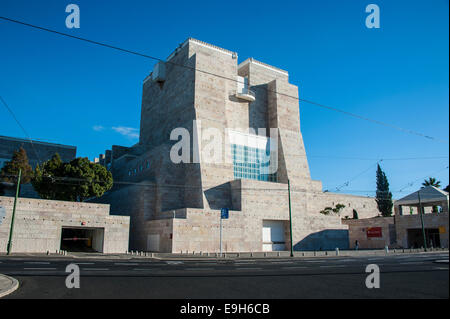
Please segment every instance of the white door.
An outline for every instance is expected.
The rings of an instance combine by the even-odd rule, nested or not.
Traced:
[[[274,221],[264,220],[263,223],[263,228],[262,232],[263,240],[263,251],[280,251],[285,249],[284,228],[284,221]]]
[[[159,251],[159,247],[160,235],[158,234],[149,234],[147,238],[147,251],[157,252]]]

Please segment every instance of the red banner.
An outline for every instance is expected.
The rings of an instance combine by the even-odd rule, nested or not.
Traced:
[[[382,228],[380,227],[370,227],[369,229],[368,227],[366,233],[368,238],[373,237],[382,237]]]

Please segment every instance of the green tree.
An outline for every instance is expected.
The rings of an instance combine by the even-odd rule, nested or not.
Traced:
[[[381,169],[380,165],[377,165],[376,180],[377,187],[376,194],[376,200],[378,208],[384,218],[392,215],[392,206],[393,208],[392,194],[389,189],[389,183],[387,178],[385,174]]]
[[[447,185],[444,189],[444,191],[449,192],[450,192],[450,185]]]
[[[359,219],[357,211],[354,209],[353,210],[353,219]]]
[[[44,163],[41,167],[37,167],[35,173],[35,177],[33,181],[33,185],[35,189],[42,198],[75,201],[83,201],[88,198],[101,196],[107,191],[112,188],[113,182],[111,173],[104,167],[96,163],[92,163],[86,158],[77,158],[67,163],[62,162],[58,154],[55,154],[52,159]]]
[[[61,159],[58,153],[55,153],[50,160],[46,161],[41,165],[36,166],[34,176],[32,183],[33,187],[40,197],[44,199],[65,199],[63,185],[59,184],[57,179],[64,176],[64,164]]]
[[[30,182],[33,176],[33,171],[29,163],[26,151],[21,147],[20,149],[14,152],[11,160],[5,163],[4,167],[0,171],[0,180],[16,184],[17,182],[17,177],[19,173],[19,169],[21,169],[21,184],[25,184]]]
[[[332,212],[338,215],[341,213],[342,209],[346,207],[345,205],[338,203],[334,208],[330,207],[325,207],[325,209],[319,212],[322,214],[326,215],[330,215]]]
[[[441,184],[440,186],[440,181],[437,181],[436,178],[430,177],[429,176],[428,180],[424,180],[424,182],[422,184],[423,187],[421,188],[428,186],[433,186],[439,188],[440,188]]]

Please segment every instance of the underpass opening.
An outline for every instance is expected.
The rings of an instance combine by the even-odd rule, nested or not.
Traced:
[[[103,252],[104,234],[104,228],[75,227],[62,227],[61,238],[61,242],[60,249],[62,250],[74,252]]]

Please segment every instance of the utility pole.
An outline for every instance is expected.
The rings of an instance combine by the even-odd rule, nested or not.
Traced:
[[[422,231],[424,243],[424,248],[425,252],[427,251],[427,247],[426,236],[424,226],[423,214],[420,195],[420,190],[418,191],[419,209],[419,215],[420,215]]]
[[[289,209],[289,213],[290,231],[290,256],[292,257],[294,256],[293,251],[293,244],[292,227],[292,221],[291,208],[291,204],[290,187],[290,182],[288,178],[288,191]]]
[[[20,185],[21,177],[21,168],[19,168],[19,172],[16,190],[16,193],[13,208],[11,221],[10,230],[9,239],[7,247],[7,255],[9,255],[11,250],[12,244],[12,239],[14,226],[14,222],[16,207],[17,202],[19,194]]]

